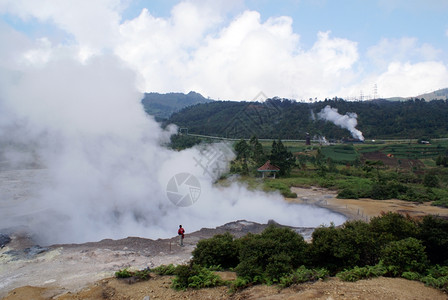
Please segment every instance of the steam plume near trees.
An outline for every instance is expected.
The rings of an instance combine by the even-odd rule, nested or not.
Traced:
[[[188,232],[205,227],[214,227],[230,221],[241,219],[263,222],[273,219],[280,223],[297,226],[317,226],[323,223],[328,224],[332,221],[339,224],[345,221],[343,217],[322,209],[286,204],[279,194],[268,194],[258,191],[250,191],[236,182],[227,188],[213,186],[213,181],[197,164],[194,158],[201,155],[198,149],[191,149],[180,152],[171,151],[161,146],[176,129],[172,126],[165,131],[150,117],[145,114],[140,103],[142,96],[135,88],[138,78],[115,57],[104,55],[82,63],[69,59],[54,60],[44,65],[0,69],[0,137],[2,145],[14,145],[2,148],[5,160],[15,162],[14,169],[23,167],[24,162],[38,161],[46,176],[28,194],[15,199],[1,198],[3,207],[0,213],[0,228],[23,226],[32,232],[41,243],[79,242],[130,236],[138,236],[156,238],[174,236],[177,225],[183,223]],[[166,197],[166,186],[170,178],[180,172],[187,172],[196,176],[201,184],[201,196],[195,204],[186,208],[175,207]]]

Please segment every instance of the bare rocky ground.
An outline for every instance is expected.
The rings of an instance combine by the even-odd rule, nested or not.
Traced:
[[[201,239],[208,238],[220,233],[229,232],[238,237],[242,236],[249,232],[260,233],[267,225],[260,224],[244,221],[238,221],[213,229],[203,229],[194,233],[185,235],[184,247],[179,246],[177,237],[154,240],[135,237],[129,237],[125,239],[113,240],[108,239],[97,242],[78,244],[55,245],[44,248],[34,244],[30,237],[23,233],[16,233],[11,236],[11,241],[0,252],[0,297],[4,297],[11,290],[26,285],[42,287],[53,289],[55,294],[60,294],[69,291],[76,291],[91,283],[104,278],[113,276],[114,272],[120,269],[127,268],[141,269],[150,268],[164,264],[187,264],[191,258],[191,254],[197,242]],[[309,234],[313,229],[301,229]]]
[[[204,229],[185,236],[185,247],[179,247],[176,238],[153,240],[131,237],[119,240],[104,240],[99,242],[67,245],[56,245],[46,248],[34,247],[34,251],[28,251],[33,242],[25,235],[16,234],[12,236],[12,241],[0,250],[0,296],[4,299],[59,299],[63,300],[84,299],[138,300],[157,299],[230,299],[234,300],[253,299],[287,299],[291,300],[306,299],[376,299],[448,299],[447,295],[433,288],[425,287],[422,283],[396,278],[380,278],[360,281],[353,283],[343,282],[335,278],[323,281],[298,285],[285,289],[280,289],[273,286],[254,286],[234,294],[229,293],[228,287],[222,287],[199,290],[176,291],[170,288],[172,277],[154,275],[150,280],[131,284],[126,280],[113,279],[113,272],[123,268],[140,269],[166,264],[181,264],[189,262],[194,245],[201,239],[228,231],[240,237],[248,232],[260,232],[267,226],[240,220],[214,229]],[[227,280],[233,280],[236,274],[229,272],[219,272],[220,276]]]
[[[0,250],[0,298],[9,299],[143,299],[148,296],[152,299],[448,299],[447,295],[437,290],[427,287],[420,283],[402,279],[380,278],[349,283],[333,278],[325,281],[303,284],[281,290],[275,287],[255,286],[232,295],[228,293],[228,287],[190,291],[177,292],[170,288],[171,278],[156,276],[145,282],[140,282],[130,285],[126,281],[113,278],[114,271],[129,267],[135,269],[151,268],[163,264],[180,264],[187,263],[196,244],[200,239],[207,238],[219,233],[229,232],[238,237],[250,232],[259,233],[267,226],[242,220],[213,229],[205,229],[186,235],[184,247],[178,246],[176,238],[153,240],[134,237],[118,240],[103,240],[98,242],[79,244],[53,245],[46,248],[38,247],[25,232],[10,233],[11,241]],[[328,208],[346,215],[350,219],[368,219],[385,211],[399,211],[418,216],[430,213],[448,216],[448,210],[424,205],[416,205],[396,200],[376,201],[368,199],[352,200],[336,199],[333,191],[317,188],[306,189],[294,188],[299,198],[286,200],[317,205]],[[231,279],[236,276],[232,273],[220,273],[224,278]],[[310,236],[312,229],[303,229],[301,233],[306,237]]]

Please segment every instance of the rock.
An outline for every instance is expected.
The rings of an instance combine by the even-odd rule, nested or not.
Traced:
[[[36,245],[29,248],[24,249],[25,254],[30,258],[32,258],[37,255],[41,253],[45,252],[49,250],[48,248],[42,247],[38,245]]]
[[[10,250],[4,253],[13,257],[12,260],[27,259],[32,259],[39,254],[45,252],[49,250],[49,248],[42,247],[38,245],[34,245],[34,246],[20,250]]]
[[[142,299],[145,300],[150,300],[150,296],[146,296]]]
[[[1,233],[0,234],[0,248],[2,248],[11,241],[11,239],[8,235]]]

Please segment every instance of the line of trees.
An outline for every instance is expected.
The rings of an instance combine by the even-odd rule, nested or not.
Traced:
[[[256,170],[264,164],[269,159],[270,163],[280,168],[279,175],[281,176],[288,175],[295,163],[295,159],[291,152],[284,146],[281,140],[273,141],[270,155],[264,153],[263,148],[257,137],[254,136],[247,142],[243,139],[234,144],[234,149],[236,153],[236,158],[231,163],[230,172],[245,175],[251,174],[256,176]]]
[[[304,103],[296,102],[286,99],[274,98],[262,103],[251,102],[216,101],[188,107],[172,115],[165,124],[173,123],[183,127],[188,127],[191,133],[236,138],[250,138],[253,134],[260,138],[305,139],[306,133],[329,138],[340,139],[351,136],[348,131],[318,118],[316,114],[328,105],[338,109],[339,113],[355,112],[358,116],[358,128],[368,138],[395,138],[448,137],[448,100],[435,100],[427,102],[423,99],[416,99],[405,101],[392,101],[382,100],[358,102],[345,101],[337,98],[313,103]]]
[[[434,269],[439,270],[439,287],[448,292],[448,267],[442,268],[448,264],[448,221],[434,216],[426,216],[420,221],[395,213],[386,213],[381,216],[373,218],[370,223],[359,221],[348,221],[340,227],[331,226],[318,228],[313,232],[311,243],[305,242],[302,236],[287,228],[270,225],[260,234],[249,234],[237,240],[229,234],[217,235],[210,239],[199,241],[193,253],[192,264],[206,267],[219,266],[224,269],[234,268],[239,278],[236,283],[243,286],[255,283],[277,283],[288,285],[297,281],[297,273],[303,274],[307,270],[308,274],[335,275],[351,280],[374,276],[387,276],[426,280],[430,274],[434,277]]]

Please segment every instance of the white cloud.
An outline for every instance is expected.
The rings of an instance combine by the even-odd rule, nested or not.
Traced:
[[[84,1],[71,0],[61,1],[44,0],[40,1],[14,0],[10,1],[6,0],[0,4],[0,12],[16,15],[25,20],[30,20],[34,18],[44,23],[54,24],[74,37],[74,43],[79,44],[85,53],[97,53],[105,47],[109,47],[115,43],[118,36],[118,28],[121,17],[120,13],[124,7],[120,0],[106,0]]]
[[[18,50],[24,62],[42,64],[74,53],[82,62],[95,55],[113,52],[140,74],[139,88],[143,91],[169,92],[174,91],[186,92],[193,90],[214,98],[229,99],[251,99],[261,91],[268,95],[301,99],[352,95],[359,95],[360,90],[379,82],[384,74],[389,74],[389,66],[394,63],[416,65],[420,63],[440,61],[443,52],[429,44],[421,44],[416,38],[408,37],[393,39],[384,39],[369,49],[365,55],[358,53],[357,42],[332,36],[330,32],[319,32],[312,48],[304,49],[300,43],[300,35],[293,31],[293,19],[289,17],[273,17],[263,20],[257,11],[245,11],[229,19],[227,13],[231,8],[241,7],[241,1],[204,1],[200,0],[182,1],[173,7],[168,17],[156,17],[146,8],[135,18],[121,23],[121,13],[126,1],[112,0],[89,1],[87,10],[83,2],[72,0],[63,2],[18,0],[0,2],[0,12],[9,12],[26,19],[32,18],[58,26],[69,34],[69,42],[61,43],[46,37],[28,43],[29,48]],[[421,86],[425,79],[418,82],[407,82],[413,86]],[[407,80],[418,80],[417,77],[406,76]],[[443,61],[438,63],[444,67]]]
[[[419,61],[436,60],[442,52],[441,50],[435,48],[428,44],[419,45],[417,38],[404,37],[399,39],[383,39],[376,45],[369,48],[367,52],[367,57],[372,60],[374,65],[379,69],[387,67],[391,61]]]
[[[378,77],[378,87],[383,94],[391,96],[395,96],[410,97],[433,91],[440,88],[446,87],[446,83],[448,82],[448,67],[441,62],[429,61],[412,64],[408,63],[391,63],[386,71]]]
[[[438,61],[429,61],[414,63],[397,61],[389,63],[386,70],[381,72],[368,75],[359,83],[346,88],[342,88],[337,95],[344,97],[360,97],[361,91],[366,99],[370,98],[374,96],[374,86],[376,83],[378,96],[383,98],[392,97],[413,97],[442,88],[445,88],[448,81],[448,66],[442,62]]]
[[[116,53],[140,71],[145,81],[145,90],[169,92],[194,90],[215,98],[234,99],[252,99],[260,90],[271,96],[277,95],[300,98],[311,92],[315,95],[335,88],[338,84],[346,82],[352,75],[351,69],[358,58],[356,43],[343,39],[331,38],[329,32],[319,33],[315,44],[310,50],[300,49],[299,37],[292,29],[292,19],[288,17],[270,18],[262,24],[259,12],[246,11],[227,24],[222,24],[218,32],[209,34],[210,24],[219,19],[206,20],[193,26],[192,32],[184,25],[177,26],[177,11],[176,7],[170,19],[162,19],[151,16],[145,9],[139,17],[124,24],[120,28],[123,41],[117,48]],[[189,4],[193,12],[200,9]]]

